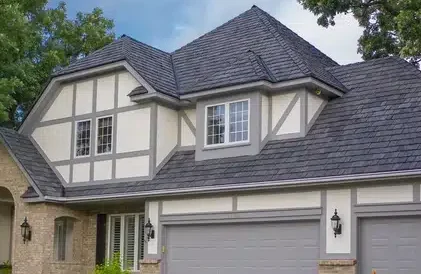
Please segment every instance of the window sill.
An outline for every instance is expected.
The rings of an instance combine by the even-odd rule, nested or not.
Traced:
[[[231,143],[218,145],[204,146],[203,151],[213,150],[229,148],[240,147],[246,146],[250,146],[252,142],[248,141],[247,142]]]
[[[80,261],[59,261],[55,260],[50,263],[52,264],[67,265],[81,265],[82,262]]]

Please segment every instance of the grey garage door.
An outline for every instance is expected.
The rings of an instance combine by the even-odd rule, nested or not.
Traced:
[[[373,269],[379,274],[421,274],[421,217],[406,217],[404,218],[382,218],[364,219],[361,221],[360,240],[360,274],[371,274]]]
[[[283,274],[316,274],[319,251],[319,222],[284,222],[280,223],[227,224],[183,226],[172,226],[167,228],[167,237],[166,274],[190,273],[201,274]]]

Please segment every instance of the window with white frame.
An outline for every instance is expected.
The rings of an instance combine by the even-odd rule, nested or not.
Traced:
[[[56,261],[69,261],[72,259],[73,233],[73,224],[74,222],[72,218],[62,217],[55,220],[54,243],[54,256]]]
[[[113,121],[112,120],[112,116],[110,116],[106,117],[98,118],[97,123],[97,154],[100,154],[111,153],[112,149],[112,126]]]
[[[213,145],[234,143],[243,142],[247,142],[249,139],[249,100],[242,100],[244,101],[239,101],[209,106],[206,107],[206,145],[209,146]],[[228,124],[228,134],[226,130]]]
[[[109,215],[109,222],[108,237],[109,241],[107,254],[109,259],[119,253],[121,264],[123,269],[136,271],[139,270],[139,260],[143,260],[144,250],[144,217],[140,214],[121,214],[117,215]]]
[[[91,129],[91,122],[90,120],[87,120],[83,121],[78,121],[76,127],[76,157],[88,156],[90,155],[90,151]]]

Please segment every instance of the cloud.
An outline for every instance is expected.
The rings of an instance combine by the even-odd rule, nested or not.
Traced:
[[[180,17],[174,25],[170,36],[166,39],[153,42],[166,50],[171,51],[182,46],[231,19],[250,8],[254,3],[269,13],[298,34],[338,62],[344,64],[360,61],[361,57],[357,52],[357,43],[358,39],[362,33],[362,29],[358,25],[357,21],[350,15],[342,15],[337,17],[336,26],[325,29],[317,24],[317,17],[310,12],[305,10],[294,0],[204,0],[200,1],[192,1],[182,7]]]

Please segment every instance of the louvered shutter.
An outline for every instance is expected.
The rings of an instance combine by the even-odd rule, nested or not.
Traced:
[[[138,243],[139,249],[139,260],[143,260],[144,259],[144,255],[145,249],[144,251],[145,235],[144,237],[145,233],[144,228],[145,222],[145,218],[142,216],[140,216],[139,219],[139,245]]]
[[[110,257],[114,257],[113,256],[118,253],[120,254],[121,253],[120,249],[121,245],[121,217],[119,216],[114,216],[112,217],[111,218],[111,252]]]
[[[125,239],[124,250],[125,248],[123,262],[124,269],[134,269],[135,257],[135,237],[136,239],[135,230],[136,230],[135,223],[135,216],[133,215],[127,215],[129,216],[125,216]]]

